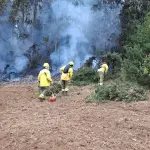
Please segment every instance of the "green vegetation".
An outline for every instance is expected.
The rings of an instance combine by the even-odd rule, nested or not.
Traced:
[[[53,83],[52,87],[51,85],[47,93],[47,96],[52,96],[53,94],[56,95],[59,93],[60,93],[61,89],[61,85],[60,84],[55,82],[56,83]],[[40,93],[39,94],[39,90],[37,86],[35,88],[35,92],[38,97]]]
[[[98,71],[91,68],[91,64],[89,63],[88,65],[86,64],[76,72],[74,73],[73,80],[73,84],[76,85],[86,85],[92,83],[98,83],[99,79],[99,77],[97,72]],[[105,80],[114,79],[119,77],[120,76],[121,64],[122,61],[120,55],[117,53],[103,53],[101,57],[106,60],[106,61],[108,64],[110,69],[108,73],[105,76]],[[98,64],[98,69],[100,65],[101,64]]]
[[[122,67],[122,72],[125,78],[125,79],[130,80],[137,82],[138,82],[143,85],[147,85],[150,86],[150,75],[149,77],[150,71],[150,31],[150,12],[148,12],[144,18],[144,22],[143,23],[138,25],[132,36],[128,36],[130,37],[128,41],[127,39],[125,42],[125,44],[123,47],[125,51],[124,58],[125,56]],[[145,80],[146,82],[143,81]]]
[[[133,102],[145,100],[147,99],[146,92],[146,90],[142,87],[135,83],[129,82],[125,82],[119,80],[113,81],[112,81],[107,84],[106,84],[102,87],[100,86],[99,85],[91,96],[87,98],[87,102],[95,101],[100,102],[116,101]]]
[[[84,67],[80,68],[77,72],[74,73],[73,80],[73,85],[78,85],[79,86],[86,85],[91,83],[95,83],[98,82],[98,76],[97,72],[93,69],[89,67]]]
[[[127,0],[122,13],[122,29],[123,29],[120,41],[120,50],[119,54],[117,53],[101,53],[100,51],[100,56],[105,59],[108,64],[110,69],[104,80],[109,80],[105,85],[97,87],[92,95],[88,97],[88,101],[106,102],[109,101],[116,101],[133,102],[147,99],[146,95],[147,87],[150,87],[150,1],[146,0],[145,1],[141,0]],[[75,77],[80,81],[81,75]],[[88,78],[88,73],[84,73]],[[90,79],[90,75],[89,77],[88,79]],[[114,79],[110,80],[109,79]],[[92,80],[87,80],[90,81]]]
[[[102,57],[107,63],[109,67],[109,71],[108,72],[105,76],[105,80],[115,79],[120,77],[120,75],[122,60],[120,54],[115,52],[113,53],[108,52],[108,53],[103,54]]]
[[[57,94],[61,91],[61,85],[58,83],[53,83],[53,87],[52,85],[48,91],[47,96],[52,96],[52,94],[56,95]]]

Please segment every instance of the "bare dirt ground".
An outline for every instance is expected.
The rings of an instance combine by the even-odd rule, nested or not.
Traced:
[[[85,98],[92,92],[92,87],[88,86],[80,88],[81,95],[77,95],[77,91],[75,89],[71,91],[69,96],[59,98],[56,102],[52,103],[47,101],[41,102],[37,99],[35,94],[34,85],[22,85],[6,85],[0,87],[0,150],[73,150],[150,150],[150,101],[126,104],[118,102],[112,102],[105,104],[99,104],[85,103]]]

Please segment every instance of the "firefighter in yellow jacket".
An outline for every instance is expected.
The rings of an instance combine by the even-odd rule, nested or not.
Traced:
[[[104,77],[105,73],[109,72],[108,71],[108,66],[106,62],[102,62],[101,66],[97,71],[99,74],[100,81],[99,85],[103,85]]]
[[[39,72],[38,77],[39,87],[40,93],[39,98],[41,99],[45,99],[45,97],[50,86],[51,81],[52,83],[51,75],[49,69],[50,68],[48,63],[44,63],[43,65],[43,69]]]
[[[68,83],[71,79],[72,81],[73,72],[73,68],[74,64],[71,60],[71,62],[69,62],[69,64],[60,68],[61,74],[62,72],[61,78],[62,92],[63,94],[67,95],[69,89],[68,88]]]

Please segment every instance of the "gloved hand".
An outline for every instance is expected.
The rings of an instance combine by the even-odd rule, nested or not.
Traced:
[[[98,69],[97,72],[100,72],[100,69]]]

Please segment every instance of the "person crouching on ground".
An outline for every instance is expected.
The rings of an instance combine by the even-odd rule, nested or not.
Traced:
[[[99,73],[100,83],[99,84],[100,86],[103,85],[104,79],[105,74],[108,72],[108,66],[106,62],[104,61],[103,61],[100,67],[97,71]]]
[[[63,95],[67,95],[69,90],[68,87],[68,82],[72,80],[73,72],[73,68],[74,64],[71,60],[71,62],[69,62],[69,64],[60,68],[61,74],[62,72],[61,78],[62,92]]]
[[[43,65],[43,69],[40,71],[38,75],[39,89],[40,92],[39,99],[44,100],[47,93],[49,89],[50,85],[52,81],[50,71],[49,70],[50,68],[48,63],[44,63]]]

